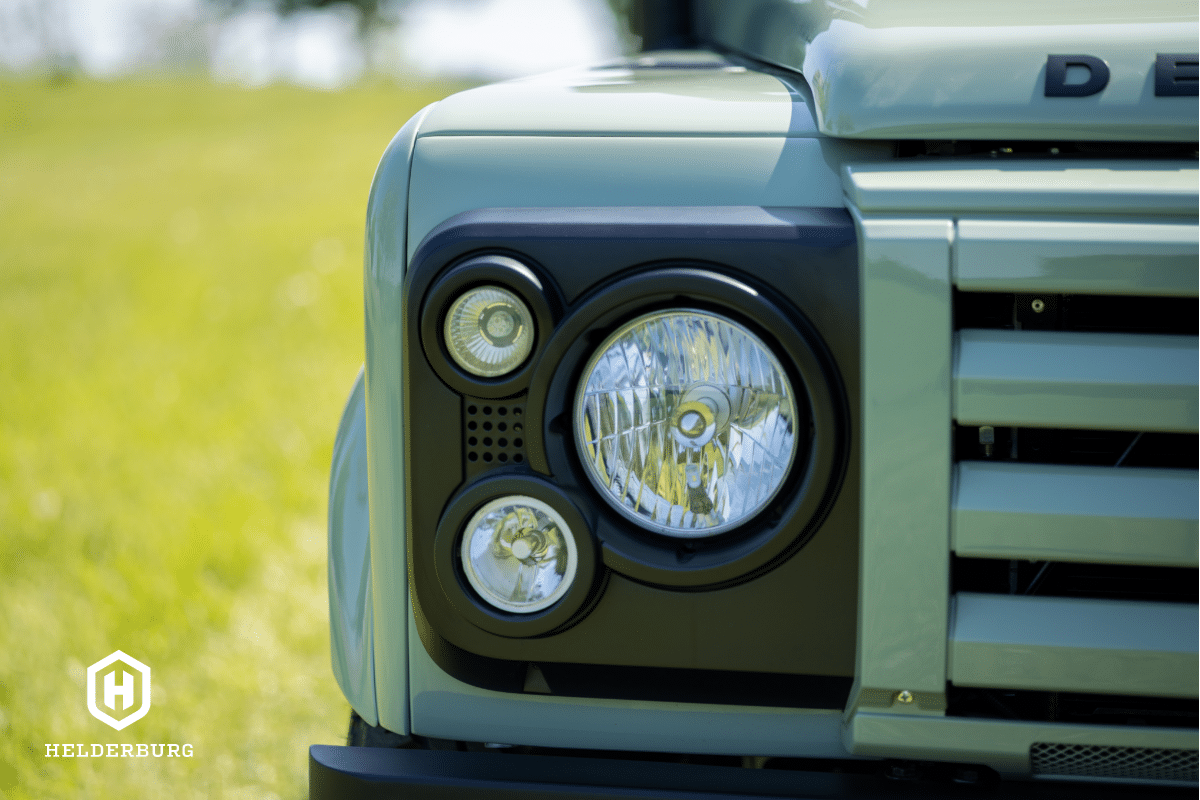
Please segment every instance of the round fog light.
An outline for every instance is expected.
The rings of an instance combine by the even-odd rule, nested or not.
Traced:
[[[512,292],[497,286],[483,286],[466,291],[453,302],[445,318],[444,338],[447,349],[456,364],[471,374],[489,378],[501,376],[513,371],[522,364],[531,352],[534,339],[533,318],[527,305]]]
[[[568,592],[576,575],[578,556],[573,534],[561,515],[549,505],[532,497],[514,495],[496,499],[484,505],[471,517],[464,530],[460,551],[463,569],[470,584],[483,600],[495,608],[514,613],[533,613],[553,605]]]

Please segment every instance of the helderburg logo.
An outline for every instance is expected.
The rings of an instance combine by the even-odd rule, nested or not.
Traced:
[[[118,650],[89,667],[87,671],[87,703],[89,712],[97,719],[117,730],[121,730],[148,714],[151,703],[151,680],[150,667]]]

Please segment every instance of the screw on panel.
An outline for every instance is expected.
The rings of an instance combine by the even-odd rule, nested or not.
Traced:
[[[1045,309],[1045,303],[1042,299],[1039,298],[1032,300],[1031,305],[1032,310],[1036,313],[1042,313]]]
[[[905,704],[911,704],[914,699],[913,693],[908,690],[903,690],[898,693],[897,698],[898,702]]]
[[[979,444],[983,446],[985,457],[992,457],[995,440],[995,430],[993,426],[980,426],[978,433]]]

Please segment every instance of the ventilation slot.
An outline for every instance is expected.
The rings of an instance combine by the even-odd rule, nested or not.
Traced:
[[[1159,698],[1131,695],[1099,694],[1035,691],[1012,691],[977,688],[949,687],[947,714],[953,716],[1079,725],[1147,728],[1196,729],[1198,721],[1198,704],[1196,700],[1177,698]]]
[[[951,563],[952,587],[957,592],[1069,598],[1105,599],[1131,601],[1197,604],[1198,578],[1197,569],[1187,568],[1137,566],[1125,564],[1095,564],[1054,561],[1031,561],[1023,559],[994,559],[953,557]]]
[[[1161,432],[1051,428],[1021,428],[998,425],[982,426],[955,425],[953,435],[955,458],[959,461],[993,461],[1114,467],[1146,467],[1197,470],[1200,439],[1196,434]]]
[[[973,292],[956,291],[954,295],[955,327],[959,329],[1050,330],[1088,332],[1187,335],[1196,335],[1199,306],[1196,297],[1150,297],[1072,294]]]
[[[1193,783],[1197,781],[1197,750],[1186,750],[1043,743],[1034,743],[1030,752],[1033,773],[1038,776],[1185,782]]]
[[[522,464],[527,456],[524,447],[524,404],[518,403],[469,399],[464,405],[463,434],[466,474],[469,479],[483,472],[496,468]]]

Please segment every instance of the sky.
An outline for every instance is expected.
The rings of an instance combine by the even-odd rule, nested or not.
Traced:
[[[219,17],[205,0],[0,0],[0,70],[17,72],[67,66],[98,77],[111,77],[149,69],[207,69],[219,80],[258,85],[281,80],[330,90],[351,83],[367,71],[499,79],[538,73],[567,66],[609,59],[621,53],[621,44],[605,0],[413,0],[393,9],[397,24],[376,32],[367,43],[357,38],[357,13],[346,5],[279,18],[266,2],[249,4],[236,14]]]

